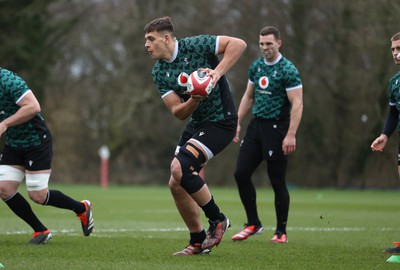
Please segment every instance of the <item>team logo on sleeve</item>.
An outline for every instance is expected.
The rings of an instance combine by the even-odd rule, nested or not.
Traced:
[[[262,76],[261,78],[260,76],[259,82],[258,82],[261,89],[266,89],[269,85],[269,81],[267,76]]]
[[[178,82],[179,86],[184,87],[188,86],[187,85],[188,80],[189,76],[187,73],[183,72],[179,74],[178,78]]]

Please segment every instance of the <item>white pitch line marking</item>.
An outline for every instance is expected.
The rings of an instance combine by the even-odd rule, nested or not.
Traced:
[[[380,232],[389,231],[400,231],[400,228],[393,228],[389,227],[383,228],[354,227],[353,227],[288,227],[286,231],[299,231],[322,232],[350,232],[373,231],[382,231]],[[116,229],[118,228],[102,229],[94,229],[93,235],[101,238],[103,234],[118,233],[124,233],[147,232],[161,232],[159,233],[168,232],[172,232],[187,231],[187,228],[181,227],[177,227],[175,228],[158,228],[136,229],[128,229],[124,228]],[[50,230],[54,234],[77,235],[81,235],[81,230],[66,229],[60,230]],[[4,231],[0,232],[0,235],[16,235],[31,234],[33,231],[21,230],[17,230],[13,231]],[[273,231],[276,228],[272,227],[263,227],[267,230]]]

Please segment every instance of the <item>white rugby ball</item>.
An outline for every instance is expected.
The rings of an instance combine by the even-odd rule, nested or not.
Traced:
[[[190,74],[187,83],[187,92],[191,95],[208,96],[211,92],[213,88],[212,81],[212,77],[208,76],[203,72],[199,70],[196,70]]]

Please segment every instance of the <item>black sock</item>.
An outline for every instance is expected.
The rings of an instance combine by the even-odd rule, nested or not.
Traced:
[[[205,214],[208,219],[212,221],[221,220],[225,219],[223,215],[221,215],[219,207],[216,205],[212,197],[210,201],[208,203],[201,207]]]
[[[5,202],[12,211],[19,217],[32,227],[32,228],[35,232],[39,232],[47,230],[47,228],[42,224],[33,211],[30,205],[26,199],[18,192],[14,195],[14,196],[6,200],[5,201]]]
[[[48,205],[53,206],[58,208],[67,209],[74,211],[76,214],[80,214],[84,212],[86,210],[84,204],[69,197],[57,190],[49,190],[44,205]]]
[[[193,245],[197,243],[201,243],[205,240],[206,236],[206,235],[204,228],[201,232],[195,233],[190,233],[190,244]]]

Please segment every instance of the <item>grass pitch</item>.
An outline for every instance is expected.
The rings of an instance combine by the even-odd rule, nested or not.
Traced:
[[[225,235],[219,247],[215,247],[209,255],[180,257],[171,256],[172,253],[186,247],[189,235],[177,211],[167,186],[159,187],[130,186],[102,188],[96,186],[50,185],[54,189],[58,189],[78,200],[90,199],[94,206],[95,229],[91,236],[84,237],[77,219],[72,212],[52,207],[32,205],[36,213],[43,222],[53,232],[53,239],[48,245],[30,246],[26,244],[33,233],[30,227],[12,213],[4,203],[0,203],[0,262],[8,269],[41,269],[119,269],[253,269],[400,269],[400,263],[390,263],[385,261],[391,256],[382,252],[383,248],[391,247],[393,241],[400,241],[399,191],[310,190],[296,189],[291,190],[291,204],[288,227],[288,245],[274,244],[269,242],[275,228],[275,217],[273,203],[273,192],[269,189],[260,189],[257,194],[259,214],[265,228],[261,235],[252,237],[242,242],[234,242],[230,240],[231,236],[241,230],[246,219],[236,188],[216,188],[211,185],[211,190],[217,203],[221,209],[231,220],[232,226]],[[23,186],[19,191],[25,196],[26,192]],[[205,217],[204,226],[208,227]]]

